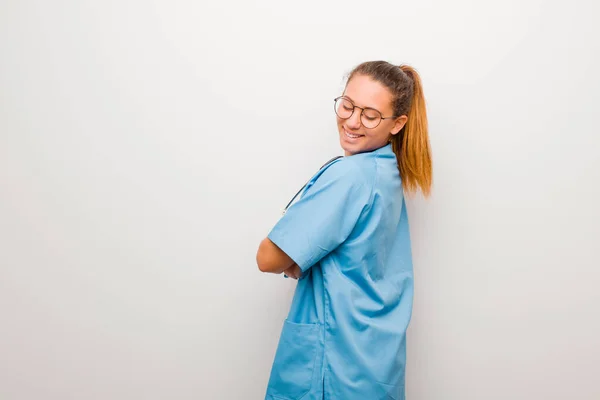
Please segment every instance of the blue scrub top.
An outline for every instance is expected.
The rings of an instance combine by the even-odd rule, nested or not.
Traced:
[[[411,316],[413,293],[413,271],[408,222],[400,177],[395,156],[389,144],[375,151],[344,157],[333,162],[321,170],[311,179],[299,200],[293,204],[267,236],[297,263],[303,272],[298,282],[289,314],[283,326],[267,389],[266,400],[352,400],[405,399],[406,330]]]

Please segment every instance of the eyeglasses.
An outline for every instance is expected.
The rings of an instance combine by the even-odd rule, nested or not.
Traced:
[[[353,102],[343,96],[334,99],[334,109],[337,116],[342,119],[348,119],[353,115],[355,108],[359,108],[361,110],[360,119],[363,126],[368,129],[376,128],[381,122],[383,120],[396,118],[396,116],[384,117],[382,115],[378,110],[371,108],[363,108],[355,106]]]

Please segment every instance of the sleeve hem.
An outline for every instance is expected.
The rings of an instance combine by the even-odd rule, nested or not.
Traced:
[[[295,254],[293,247],[289,246],[282,231],[274,230],[269,233],[268,238],[270,240],[278,247],[290,257],[299,267],[303,273],[307,271],[313,264],[311,259],[303,259],[299,254]]]

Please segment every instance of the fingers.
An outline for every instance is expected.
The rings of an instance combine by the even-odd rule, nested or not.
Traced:
[[[290,272],[294,278],[295,279],[299,279],[300,275],[299,271],[299,267],[295,264],[290,268],[291,270]]]
[[[293,265],[284,271],[284,274],[294,279],[299,279],[302,273],[301,269],[300,268],[297,264],[293,264]]]
[[[300,278],[302,274],[302,269],[301,271],[300,267],[296,264],[293,265],[294,274],[297,280],[298,279]]]
[[[292,267],[291,267],[284,271],[284,275],[287,277],[294,279],[297,279],[297,277],[296,277]]]

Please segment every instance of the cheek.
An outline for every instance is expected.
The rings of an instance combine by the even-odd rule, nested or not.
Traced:
[[[375,129],[371,131],[371,137],[376,140],[381,141],[385,141],[387,140],[389,135],[390,135],[389,130],[386,126],[380,126]]]

